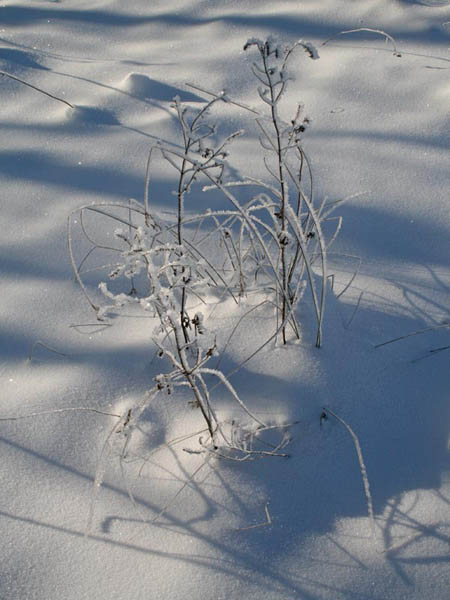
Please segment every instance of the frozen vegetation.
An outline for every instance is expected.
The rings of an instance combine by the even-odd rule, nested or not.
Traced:
[[[2,449],[0,600],[144,599],[391,600],[447,599],[450,586],[450,219],[449,196],[450,170],[450,3],[446,0],[166,0],[4,0],[0,1],[1,247],[0,441]]]

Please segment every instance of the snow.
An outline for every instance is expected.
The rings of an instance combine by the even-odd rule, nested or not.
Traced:
[[[2,146],[0,150],[1,279],[0,418],[34,415],[22,420],[0,420],[2,463],[0,522],[0,596],[2,600],[93,599],[227,599],[447,599],[450,586],[450,404],[449,400],[450,288],[450,111],[450,2],[446,0],[277,0],[128,0],[1,0],[0,5],[0,70],[74,105],[74,109],[7,76],[0,76]],[[130,460],[122,456],[117,417],[142,404],[159,368],[152,339],[156,320],[129,303],[119,317],[99,322],[74,279],[67,249],[66,219],[77,207],[100,203],[143,201],[148,151],[158,138],[171,147],[179,139],[172,98],[197,106],[207,95],[185,83],[220,93],[242,105],[261,107],[250,68],[256,55],[242,50],[247,39],[266,39],[270,36],[287,45],[306,38],[321,58],[313,61],[301,49],[295,54],[284,102],[294,114],[299,101],[312,122],[303,141],[312,165],[315,194],[332,202],[353,195],[334,212],[343,217],[342,229],[327,259],[335,283],[327,295],[322,348],[316,349],[313,309],[307,293],[299,305],[300,341],[283,346],[268,345],[229,379],[250,413],[279,435],[284,429],[292,441],[281,450],[291,455],[239,462],[217,458],[198,443],[207,437],[204,421],[183,386],[154,398],[130,444]],[[253,116],[237,104],[221,103],[213,109],[224,134],[246,130],[229,148],[235,180],[265,177]],[[247,300],[255,309],[242,321],[221,359],[220,370],[229,374],[272,334],[273,311],[257,293]],[[210,295],[195,307],[208,331],[214,325],[222,342],[242,315],[231,300]],[[234,436],[254,440],[251,420],[222,385],[215,390],[217,413]],[[170,220],[174,202],[167,164],[155,160],[149,203],[159,217]],[[372,531],[354,439],[330,411],[345,420],[358,437],[370,485],[375,521]],[[208,193],[188,197],[190,213],[231,210],[229,204]],[[111,247],[119,223],[96,216],[88,229]],[[99,458],[108,436],[106,472],[95,502],[89,538],[86,534]],[[103,303],[94,271],[85,280],[93,299]],[[382,30],[394,38],[400,57],[394,56],[392,42],[368,30]],[[218,359],[214,356],[203,372],[214,373]],[[362,27],[365,31],[336,35]]]

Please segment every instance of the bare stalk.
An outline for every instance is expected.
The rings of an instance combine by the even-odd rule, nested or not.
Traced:
[[[358,438],[352,429],[345,420],[340,417],[328,407],[324,407],[324,414],[329,413],[339,422],[343,425],[351,437],[354,444],[361,472],[367,504],[368,516],[371,523],[372,531],[374,530],[374,525],[375,521],[374,518],[373,505],[369,482],[360,444]]]
[[[9,73],[4,71],[0,71],[0,75],[14,80],[43,94],[66,105],[72,109],[76,108],[71,103],[48,92],[21,79]]]

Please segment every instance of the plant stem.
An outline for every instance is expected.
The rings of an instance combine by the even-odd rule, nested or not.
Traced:
[[[286,223],[285,208],[287,195],[285,177],[283,166],[281,133],[278,122],[279,120],[277,109],[277,103],[281,93],[275,97],[275,91],[270,68],[267,63],[267,59],[269,52],[269,48],[266,42],[262,52],[262,56],[265,73],[268,81],[268,85],[270,93],[270,99],[271,117],[276,137],[276,149],[278,165],[278,172],[281,196],[280,199],[280,220],[281,226],[280,249],[280,257],[282,276],[282,283],[283,289],[282,300],[281,321],[284,322],[286,318],[288,297],[285,240]],[[286,344],[286,327],[282,327],[282,336],[283,344]],[[284,82],[282,82],[282,89],[284,86]]]

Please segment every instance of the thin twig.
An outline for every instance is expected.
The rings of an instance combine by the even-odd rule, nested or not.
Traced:
[[[76,108],[71,103],[52,94],[21,79],[2,70],[0,72],[0,76],[5,76],[20,83],[37,91],[53,99],[63,103],[73,109]]]
[[[426,358],[428,358],[438,353],[443,351],[450,350],[450,346],[445,346],[443,347],[437,348],[429,350],[427,354],[411,361],[411,363],[415,363]]]
[[[36,341],[32,344],[28,358],[28,359],[31,363],[34,348],[37,346],[40,346],[56,354],[66,357],[70,357],[72,355],[70,354],[64,353],[53,348],[47,345],[43,342],[39,340],[37,341]]]
[[[373,505],[369,482],[360,444],[358,438],[351,427],[349,426],[347,422],[326,406],[322,409],[327,413],[331,414],[335,419],[343,425],[350,435],[353,441],[355,448],[361,472],[367,503],[368,516],[371,523],[372,531],[374,533],[374,525],[375,523],[374,518]]]
[[[325,46],[331,41],[335,40],[339,36],[353,33],[362,32],[366,32],[375,33],[381,35],[391,42],[393,46],[393,54],[397,57],[401,57],[401,54],[397,51],[396,44],[394,38],[385,32],[381,30],[369,28],[358,28],[356,29],[342,31],[337,34],[331,38],[322,43],[321,46]]]
[[[101,415],[114,417],[121,418],[121,415],[116,414],[98,410],[93,408],[87,407],[66,407],[68,408],[54,409],[45,411],[41,411],[24,415],[18,415],[7,417],[0,417],[0,421],[13,421],[31,418],[47,415],[66,412],[79,411],[84,411],[93,412]]]
[[[430,331],[439,329],[447,327],[450,327],[450,322],[445,322],[441,324],[420,330],[395,338],[374,346],[374,348],[379,348],[386,345],[417,335]]]
[[[350,326],[359,308],[364,292],[365,291],[361,291],[360,296],[359,294],[358,300],[353,311],[351,316],[347,323],[344,326],[345,329],[348,329]]]
[[[237,531],[246,531],[252,529],[264,527],[269,526],[272,524],[272,520],[268,509],[270,503],[266,503],[265,508],[266,521],[262,523],[257,524],[238,528]]]

